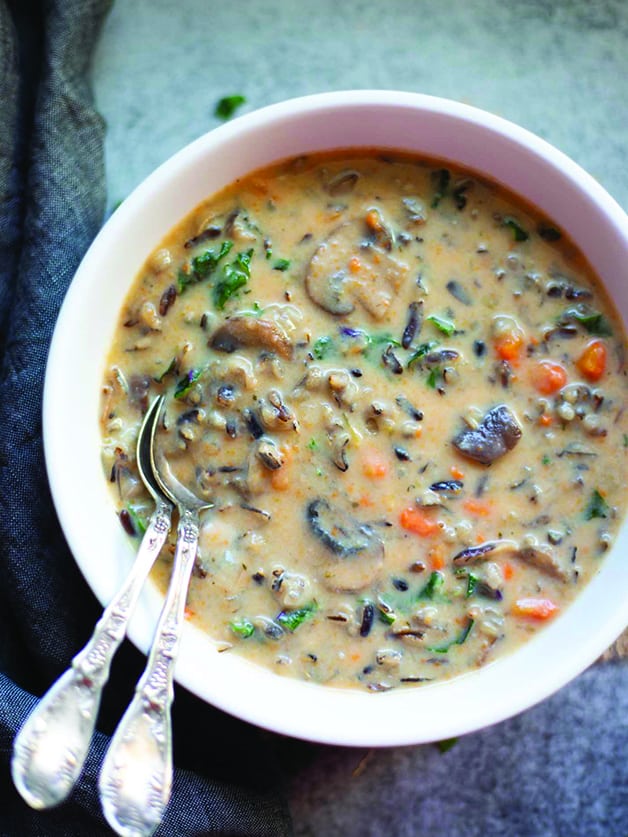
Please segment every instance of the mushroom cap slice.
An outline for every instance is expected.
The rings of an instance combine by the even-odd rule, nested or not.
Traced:
[[[382,320],[390,307],[409,271],[408,265],[396,259],[373,241],[363,220],[354,220],[346,222],[335,228],[319,246],[311,259],[305,279],[307,293],[313,302],[330,313],[338,316],[350,314],[359,303],[377,320]],[[350,263],[352,259],[357,259],[352,270]]]
[[[293,346],[291,341],[275,323],[265,319],[241,315],[236,315],[226,320],[213,334],[210,341],[211,348],[229,353],[244,346],[256,346],[260,348],[275,352],[283,358],[290,359],[293,353]]]
[[[515,447],[522,435],[522,430],[515,416],[507,406],[502,404],[493,408],[486,415],[477,429],[465,428],[454,438],[452,443],[460,453],[471,459],[487,465],[499,458]]]
[[[342,510],[332,507],[327,500],[320,498],[309,503],[306,514],[310,530],[325,548],[320,558],[321,581],[328,589],[345,592],[353,592],[363,589],[375,581],[381,572],[384,564],[384,544],[370,526],[357,520]]]

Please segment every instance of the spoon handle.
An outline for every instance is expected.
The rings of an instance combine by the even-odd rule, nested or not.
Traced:
[[[149,837],[159,825],[170,797],[172,778],[172,738],[170,708],[174,697],[173,678],[189,582],[196,555],[199,533],[198,512],[181,509],[172,577],[168,592],[159,620],[146,668],[136,687],[134,698],[117,727],[105,757],[99,779],[100,798],[106,819],[117,834],[127,837]]]
[[[142,586],[165,541],[170,528],[172,506],[160,499],[152,516],[133,565],[123,584],[102,614],[88,643],[73,659],[71,666],[51,687],[30,714],[15,738],[11,767],[14,784],[25,801],[36,810],[58,805],[69,795],[81,772],[90,744],[99,708],[102,690],[108,678],[111,661],[125,634],[128,621],[136,603]]]

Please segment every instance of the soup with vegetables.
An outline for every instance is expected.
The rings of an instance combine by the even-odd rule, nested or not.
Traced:
[[[186,611],[228,654],[238,654],[286,675],[326,684],[378,691],[451,677],[483,665],[516,647],[561,613],[598,569],[624,514],[627,445],[625,337],[619,318],[574,242],[546,218],[496,184],[438,161],[362,149],[298,157],[248,175],[200,205],[171,232],[144,264],[124,304],[106,367],[102,412],[103,458],[122,526],[139,537],[152,508],[135,467],[135,442],[143,415],[154,395],[169,396],[158,441],[178,479],[214,506],[202,517],[199,550]],[[174,545],[169,543],[153,576],[166,589]]]

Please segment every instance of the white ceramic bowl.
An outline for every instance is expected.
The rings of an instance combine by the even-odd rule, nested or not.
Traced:
[[[198,203],[240,175],[276,160],[308,151],[345,147],[376,146],[407,150],[450,160],[495,178],[535,204],[576,240],[606,285],[626,321],[628,314],[628,216],[598,184],[571,160],[539,138],[503,119],[455,102],[420,95],[380,91],[353,91],[317,95],[278,104],[238,118],[198,139],[169,160],[136,189],[108,221],[85,256],[63,304],[50,351],[44,394],[44,440],[48,473],[58,514],[70,547],[89,585],[103,604],[110,599],[134,558],[133,547],[119,524],[100,463],[99,400],[104,361],[123,299],[141,264],[165,233]],[[599,573],[571,607],[520,650],[474,672],[448,682],[375,694],[329,688],[282,677],[230,654],[218,654],[203,633],[186,624],[176,676],[180,683],[212,704],[247,721],[281,733],[327,743],[367,746],[413,744],[456,736],[505,719],[547,697],[588,666],[628,625],[628,528],[625,524],[613,549],[604,560]],[[130,626],[129,637],[144,652],[149,646],[162,598],[149,584]]]

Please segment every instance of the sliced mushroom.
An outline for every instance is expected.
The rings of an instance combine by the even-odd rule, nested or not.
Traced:
[[[568,574],[559,563],[557,558],[550,546],[545,547],[534,545],[522,545],[515,555],[528,564],[533,566],[545,574],[558,579],[564,582],[568,580]]]
[[[357,520],[342,510],[334,508],[324,499],[320,498],[310,502],[307,508],[306,515],[310,530],[325,548],[320,565],[322,583],[328,588],[336,591],[353,592],[363,589],[374,581],[381,572],[384,562],[384,545],[382,541],[368,525]]]
[[[271,321],[250,316],[238,316],[227,319],[213,334],[210,341],[210,346],[216,350],[231,353],[244,346],[258,347],[275,352],[282,357],[290,359],[293,353],[293,344],[281,329]]]
[[[453,444],[464,456],[484,464],[490,464],[515,447],[522,435],[522,430],[515,416],[506,405],[499,405],[489,411],[476,429],[465,428],[453,440]]]
[[[307,292],[313,302],[334,315],[351,314],[357,302],[368,311],[374,319],[380,320],[385,316],[409,271],[408,265],[397,260],[384,249],[368,240],[369,229],[361,219],[344,223],[338,227],[320,244],[310,262],[305,281]],[[350,269],[350,261],[357,257],[357,269]]]
[[[518,559],[536,568],[545,574],[563,581],[568,581],[568,575],[559,562],[552,548],[528,543],[519,544],[506,538],[501,540],[489,541],[464,549],[454,556],[452,563],[459,567],[474,563],[478,561],[491,560],[501,557]]]

